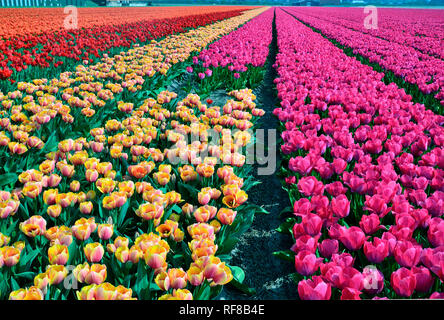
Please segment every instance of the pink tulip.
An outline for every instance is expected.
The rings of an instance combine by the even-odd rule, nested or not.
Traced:
[[[321,277],[317,276],[313,276],[310,280],[303,280],[298,283],[298,293],[301,300],[329,300],[331,296],[331,285],[323,281]]]

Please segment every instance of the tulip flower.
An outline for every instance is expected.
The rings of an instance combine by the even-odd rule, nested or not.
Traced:
[[[358,227],[353,226],[349,228],[342,228],[340,231],[340,235],[339,239],[348,249],[353,251],[356,250],[360,249],[364,243],[366,239],[364,232]]]
[[[62,210],[62,206],[59,204],[53,204],[55,205],[50,205],[47,209],[47,211],[48,215],[52,217],[52,218],[56,218],[60,216]]]
[[[412,267],[412,269],[411,270],[415,277],[416,283],[415,290],[418,292],[422,292],[424,293],[429,292],[435,280],[428,269],[422,266],[418,267]]]
[[[86,215],[91,213],[93,209],[93,203],[90,201],[84,201],[79,204],[79,209],[81,213]]]
[[[299,297],[303,300],[329,300],[331,296],[331,285],[323,281],[321,277],[317,276],[313,276],[310,280],[303,280],[298,283],[298,291]]]
[[[95,242],[97,243],[91,243],[87,244],[84,248],[84,252],[88,262],[95,263],[97,263],[101,261],[104,254],[104,250],[103,246],[99,243]]]
[[[107,265],[93,264],[90,268],[88,273],[86,274],[85,279],[85,283],[90,284],[94,284],[98,285],[102,283],[106,280],[107,275],[107,271],[106,266]]]
[[[69,254],[68,247],[64,245],[55,244],[48,249],[48,258],[51,265],[64,265],[68,262]]]
[[[106,241],[107,240],[109,240],[112,236],[114,232],[114,228],[112,224],[99,224],[98,226],[98,230],[97,230],[99,238]]]
[[[318,247],[319,251],[323,257],[327,258],[331,258],[332,255],[336,253],[338,253],[339,246],[339,242],[337,240],[333,239],[325,239],[320,243]]]
[[[42,291],[38,288],[33,286],[28,289],[21,289],[14,291],[11,292],[9,296],[9,300],[44,300],[44,295]]]
[[[391,284],[395,292],[399,295],[403,297],[410,297],[415,289],[416,285],[416,278],[414,273],[410,270],[406,268],[402,267],[391,274]]]
[[[163,247],[159,245],[155,245],[151,247],[150,247],[145,254],[145,261],[147,265],[154,269],[156,269],[161,268],[164,264],[166,260],[166,256],[168,251]]]
[[[317,258],[316,255],[311,252],[307,250],[304,250],[304,251],[297,252],[299,253],[295,256],[295,263],[296,271],[300,274],[304,276],[308,276],[311,275],[316,272],[319,267],[319,265],[322,260],[322,258]]]
[[[12,247],[3,247],[1,248],[0,249],[0,255],[2,263],[3,266],[3,264],[8,267],[11,267],[15,265],[19,262],[20,258],[21,252],[19,249]]]
[[[362,273],[364,279],[363,281],[364,291],[370,294],[375,294],[379,293],[383,290],[384,286],[384,277],[381,271],[380,271],[374,267],[365,267]]]
[[[56,285],[62,282],[68,274],[68,270],[62,265],[51,265],[47,267],[46,272],[49,282],[50,285]]]
[[[398,241],[394,249],[394,256],[399,265],[409,268],[415,266],[419,263],[421,255],[422,247],[409,241]]]

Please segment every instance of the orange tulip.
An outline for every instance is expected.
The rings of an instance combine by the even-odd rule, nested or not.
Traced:
[[[136,214],[140,217],[146,220],[160,219],[159,218],[163,216],[164,208],[161,206],[150,203],[146,203],[141,205],[140,205],[138,209],[136,210]]]
[[[99,176],[99,173],[95,170],[91,169],[87,169],[85,173],[85,177],[88,182],[96,182]]]
[[[187,276],[191,285],[195,286],[199,286],[203,281],[204,280],[203,271],[199,266],[194,263],[193,262],[187,272]]]
[[[121,246],[116,249],[115,254],[116,258],[122,263],[126,263],[129,259],[129,250],[127,246]]]
[[[217,212],[217,208],[216,208],[212,206],[207,205],[200,207],[194,212],[194,216],[197,221],[200,222],[207,222],[215,216]]]
[[[10,151],[12,154],[16,154],[20,155],[25,153],[29,150],[28,149],[24,144],[15,142],[9,142],[8,145],[8,147]]]
[[[98,227],[98,235],[100,239],[104,240],[108,240],[112,237],[114,230],[114,228],[112,224],[99,224]]]
[[[80,182],[76,180],[73,180],[70,184],[70,190],[73,192],[78,192],[80,188]]]
[[[225,225],[231,225],[233,222],[236,216],[236,211],[230,209],[224,208],[220,208],[217,214],[217,217],[220,222]]]
[[[159,300],[193,300],[193,298],[192,294],[189,290],[185,289],[177,289],[179,290],[174,289],[172,294],[167,294],[160,297]]]
[[[148,173],[148,169],[146,167],[139,165],[133,165],[128,167],[128,172],[129,174],[137,179],[141,179],[145,177]]]
[[[157,269],[162,267],[166,261],[166,256],[168,252],[168,250],[162,246],[158,245],[154,245],[147,250],[145,254],[145,261],[147,265],[154,269]]]
[[[28,289],[21,289],[11,292],[9,296],[9,300],[44,300],[44,296],[42,291],[39,288],[35,287],[31,287]]]
[[[94,264],[92,265],[91,265],[89,273],[87,274],[85,279],[85,283],[90,284],[97,284],[97,285],[102,283],[106,280],[107,274],[107,272],[106,265]]]
[[[170,280],[170,284],[171,288],[176,289],[182,289],[186,287],[188,278],[186,272],[182,269],[177,268],[173,268],[168,270],[168,277]]]
[[[214,232],[214,228],[210,225],[206,223],[197,223],[187,227],[188,232],[193,239],[200,239],[205,238],[214,239],[215,237]]]
[[[170,287],[170,280],[167,272],[161,271],[155,278],[155,282],[161,290],[166,291],[168,291]]]
[[[39,273],[38,275],[34,277],[34,286],[40,289],[40,290],[44,290],[49,284],[49,279],[46,273]]]
[[[90,201],[84,201],[86,202],[81,202],[79,205],[79,209],[81,213],[86,215],[91,213],[93,209],[93,203]]]
[[[48,189],[43,192],[43,199],[46,205],[52,205],[56,203],[56,197],[58,193],[58,189]]]
[[[46,220],[40,216],[32,216],[32,217],[25,221],[21,223],[20,223],[19,227],[22,232],[29,237],[36,237],[36,236],[44,234],[46,230]]]
[[[51,265],[64,265],[67,263],[69,256],[68,246],[62,245],[57,244],[52,246],[48,249],[48,258]]]
[[[52,285],[56,285],[60,283],[65,279],[68,274],[68,270],[62,265],[51,265],[47,267],[46,272],[47,275],[49,280],[49,284]]]
[[[41,183],[31,181],[33,182],[27,182],[24,187],[22,191],[22,193],[23,195],[32,199],[34,199],[40,194],[42,190],[42,186]]]
[[[61,214],[62,208],[60,204],[56,204],[49,206],[47,209],[47,214],[52,217],[55,218],[56,218]]]
[[[164,186],[169,182],[171,177],[169,173],[163,172],[155,172],[153,176],[156,181],[159,185]]]
[[[97,263],[101,261],[103,257],[104,253],[104,249],[102,245],[101,244],[96,242],[97,243],[91,243],[87,244],[84,248],[84,253],[88,261],[88,262]]]
[[[116,182],[113,180],[109,178],[101,178],[96,181],[96,186],[98,190],[104,194],[111,193],[114,189],[116,185]]]
[[[72,228],[73,235],[79,240],[84,241],[90,238],[91,232],[92,232],[90,226],[87,224],[80,224],[78,225],[74,225]]]
[[[15,265],[19,262],[20,258],[21,251],[19,249],[12,247],[4,247],[0,248],[0,260],[2,260],[4,265],[8,266],[6,267],[11,267]]]
[[[170,237],[178,227],[178,223],[174,221],[170,220],[166,220],[164,224],[159,225],[156,229],[156,230],[160,235],[163,239],[164,238]]]
[[[198,193],[198,202],[202,205],[207,205],[211,200],[211,193],[208,191],[202,191]]]
[[[137,264],[142,256],[143,256],[143,252],[141,250],[137,245],[134,245],[130,248],[129,253],[129,261],[133,262],[131,263]]]

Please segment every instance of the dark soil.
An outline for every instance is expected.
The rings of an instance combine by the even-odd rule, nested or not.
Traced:
[[[271,213],[267,215],[261,214],[256,215],[252,226],[246,233],[241,236],[240,240],[232,252],[232,257],[230,265],[241,267],[246,272],[245,284],[258,292],[253,296],[248,296],[229,286],[225,286],[219,298],[231,300],[262,300],[297,299],[297,286],[289,276],[295,270],[292,263],[278,259],[271,254],[276,251],[285,250],[290,248],[292,244],[291,236],[279,233],[275,229],[284,221],[280,216],[280,212],[290,205],[289,198],[282,188],[281,183],[276,174],[265,176],[257,174],[258,165],[255,165],[253,172],[255,179],[262,183],[252,188],[249,193],[249,202],[262,206]],[[278,49],[275,24],[273,21],[273,40],[271,44],[263,83],[254,90],[257,97],[257,106],[263,108],[266,112],[259,122],[257,127],[266,130],[271,129],[278,130],[278,120],[272,113],[278,101],[273,81],[276,77],[276,72],[273,67]],[[277,145],[269,145],[267,150],[276,153],[278,168],[280,163],[279,144],[277,140]],[[268,141],[267,134],[264,141]]]

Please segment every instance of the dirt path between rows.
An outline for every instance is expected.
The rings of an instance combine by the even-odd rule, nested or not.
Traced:
[[[246,274],[245,284],[257,291],[256,295],[248,296],[227,286],[218,298],[222,299],[243,300],[249,299],[256,300],[297,299],[297,286],[289,276],[294,270],[294,266],[289,262],[283,261],[273,256],[272,252],[289,249],[292,244],[290,235],[281,234],[275,230],[283,221],[279,213],[290,204],[288,196],[282,188],[281,183],[277,175],[261,176],[257,174],[257,164],[253,171],[256,180],[261,181],[259,185],[252,188],[249,193],[249,201],[265,208],[271,214],[267,215],[260,214],[256,215],[252,226],[241,238],[232,253],[231,265],[242,267]],[[263,83],[254,90],[257,97],[257,105],[267,111],[258,124],[258,128],[267,129],[278,129],[278,120],[272,113],[277,103],[276,91],[273,81],[276,77],[276,72],[273,67],[278,49],[275,23],[273,20],[273,38],[266,66],[266,72]],[[276,147],[277,167],[277,171],[280,163],[279,143]],[[264,141],[269,141],[266,133]]]

